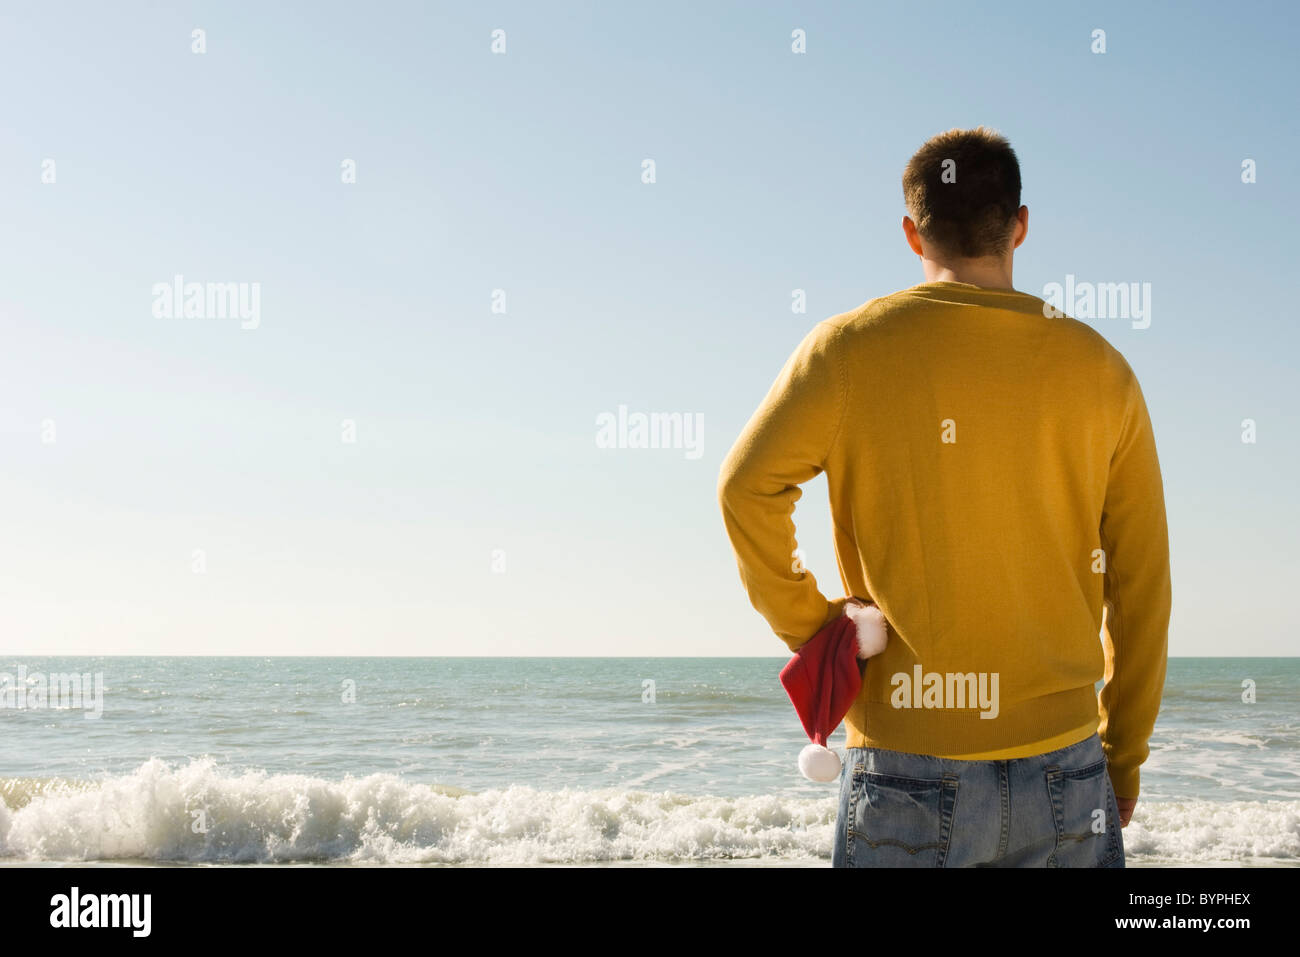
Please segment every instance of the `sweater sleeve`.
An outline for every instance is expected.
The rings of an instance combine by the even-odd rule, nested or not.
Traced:
[[[752,604],[792,651],[813,637],[823,625],[841,614],[846,598],[829,601],[820,591],[814,576],[797,559],[793,510],[802,493],[798,486],[821,473],[842,417],[846,385],[837,357],[830,349],[839,329],[827,320],[813,329],[789,358],[769,392],[740,435],[722,465],[718,483],[718,496],[726,530],[734,549],[741,578]]]
[[[1159,710],[1166,673],[1168,626],[1172,607],[1168,535],[1163,490],[1152,426],[1142,392],[1132,372],[1128,369],[1128,400],[1119,439],[1111,461],[1100,530],[1105,559],[1104,596],[1107,612],[1103,632],[1107,667],[1100,699],[1099,734],[1108,760],[1110,777],[1117,797],[1136,798],[1139,793],[1139,767],[1149,755],[1148,742]]]

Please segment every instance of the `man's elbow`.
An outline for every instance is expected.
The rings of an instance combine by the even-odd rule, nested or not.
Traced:
[[[719,472],[716,489],[718,503],[724,512],[729,511],[729,506],[736,502],[743,493],[747,478],[741,462],[735,456],[729,455],[724,461]]]

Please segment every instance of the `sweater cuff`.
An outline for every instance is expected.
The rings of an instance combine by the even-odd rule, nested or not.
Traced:
[[[792,653],[796,652],[815,637],[827,625],[842,615],[848,598],[840,598],[828,602],[827,611],[821,623],[814,630],[812,634],[807,636],[801,641],[795,642],[789,639],[785,640]]]
[[[842,615],[849,599],[845,596],[828,602],[828,611],[820,627],[824,627]]]
[[[1123,770],[1114,767],[1108,764],[1108,772],[1114,792],[1117,798],[1130,799],[1137,799],[1140,790],[1139,783],[1139,769]]]

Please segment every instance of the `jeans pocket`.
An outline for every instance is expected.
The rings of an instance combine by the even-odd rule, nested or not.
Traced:
[[[1117,805],[1109,778],[1105,758],[1074,770],[1051,765],[1045,770],[1046,783],[1052,809],[1056,834],[1055,847],[1047,862],[1048,867],[1105,867],[1122,866],[1123,849]]]
[[[855,769],[847,811],[846,849],[849,867],[942,867],[947,855],[959,783],[956,778],[924,779],[866,771],[861,765]]]

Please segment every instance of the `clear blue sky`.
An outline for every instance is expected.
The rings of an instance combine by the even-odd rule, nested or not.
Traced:
[[[1297,322],[1292,277],[1300,182],[1294,4],[865,4],[835,3],[5,4],[0,15],[0,332],[0,642],[8,653],[415,654],[781,654],[785,650],[744,597],[713,492],[721,459],[792,349],[815,322],[923,279],[899,229],[901,167],[926,137],[953,126],[991,125],[1010,137],[1021,159],[1031,232],[1016,261],[1016,286],[1033,294],[1066,277],[1152,284],[1152,325],[1094,320],[1137,370],[1153,417],[1167,490],[1173,560],[1172,654],[1292,654],[1297,633]],[[260,325],[153,317],[151,287],[179,273],[191,281],[261,283]],[[704,451],[597,448],[596,416],[619,409],[702,414]],[[823,481],[814,481],[795,515],[809,564],[828,593],[839,594]],[[808,313],[791,313],[791,290],[807,290]],[[1257,420],[1258,442],[1242,444],[1242,419]],[[1258,183],[1241,183],[1243,159],[1257,161]],[[794,29],[807,31],[807,54],[790,52]],[[492,30],[506,31],[506,54],[491,53]],[[357,183],[341,183],[343,160],[356,160]],[[507,313],[491,312],[492,290],[505,289]],[[206,53],[190,52],[194,28],[206,30]],[[1090,52],[1095,28],[1106,30],[1107,53]],[[341,442],[341,420],[356,421],[356,443]],[[640,181],[645,158],[656,161],[657,183]]]

